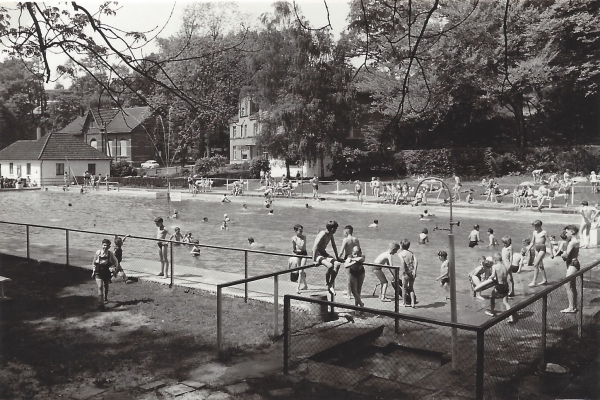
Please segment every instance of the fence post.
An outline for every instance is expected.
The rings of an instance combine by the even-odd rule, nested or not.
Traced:
[[[244,275],[245,279],[248,279],[248,251],[244,249]],[[248,282],[244,282],[244,302],[247,303],[248,301]]]
[[[399,313],[399,292],[398,288],[399,280],[399,268],[395,268],[394,273],[394,299],[395,303],[394,310],[397,313]],[[399,333],[399,318],[395,318],[395,333]]]
[[[541,365],[544,366],[546,365],[545,352],[546,348],[547,328],[547,294],[542,299],[542,318],[541,349],[542,350],[541,357]]]
[[[583,331],[583,297],[584,281],[584,277],[582,273],[580,276],[580,291],[579,300],[580,300],[578,316],[578,337],[581,339]]]
[[[29,225],[26,225],[26,251],[27,259],[30,259],[30,240],[29,229]]]
[[[476,362],[476,391],[475,396],[476,400],[483,400],[484,396],[484,347],[485,331],[481,330],[477,330]]]
[[[226,189],[227,193],[229,190],[228,185],[229,185],[228,181],[229,181],[227,177],[226,182]]]
[[[173,260],[174,262],[173,249],[173,243],[169,243],[170,251],[170,268],[171,266],[170,282],[169,286],[170,288],[173,286],[174,282],[174,277],[173,275],[174,269]]]
[[[339,189],[339,181],[336,181],[336,194],[340,195],[338,194],[340,194]]]
[[[274,337],[278,337],[278,303],[279,305],[278,298],[278,275],[275,275],[274,278],[274,315],[273,313],[274,319],[274,334],[273,332]]]
[[[221,354],[223,346],[222,339],[222,288],[218,284],[217,289],[217,347],[219,355]]]
[[[283,337],[283,373],[288,375],[289,368],[289,346],[290,324],[290,298],[286,295],[284,298],[284,306]]]
[[[573,206],[574,202],[574,186],[571,186],[571,203]]]
[[[65,235],[66,241],[66,265],[69,266],[69,230],[67,229],[65,229],[65,231],[66,237]]]

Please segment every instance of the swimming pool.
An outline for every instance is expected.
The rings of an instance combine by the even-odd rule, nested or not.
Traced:
[[[65,192],[54,189],[48,191],[0,192],[0,220],[122,234],[154,238],[156,229],[153,222],[155,217],[162,216],[170,233],[177,225],[183,233],[191,231],[200,243],[248,249],[247,238],[252,237],[267,250],[290,253],[294,225],[298,223],[304,225],[309,253],[318,230],[323,229],[327,220],[335,220],[341,225],[335,238],[339,247],[343,238],[343,227],[348,224],[354,226],[354,233],[360,240],[367,262],[372,262],[377,255],[386,250],[389,242],[408,238],[412,243],[411,248],[419,260],[419,273],[414,287],[423,304],[445,298],[446,294],[435,280],[439,273],[440,262],[437,256],[438,250],[448,250],[448,232],[440,230],[434,231],[436,224],[441,228],[448,227],[449,208],[429,205],[428,210],[437,216],[430,221],[421,221],[419,216],[425,208],[335,201],[309,202],[312,208],[305,208],[306,201],[295,199],[275,199],[273,215],[269,215],[259,197],[233,197],[231,203],[221,203],[221,195],[208,194],[192,197],[184,191],[181,202],[173,202],[171,207],[177,209],[180,217],[176,220],[166,219],[169,207],[165,199],[156,199],[155,192],[139,190],[104,191],[82,194],[75,191]],[[455,227],[457,292],[462,295],[469,293],[468,272],[476,266],[478,257],[500,251],[500,247],[489,249],[482,245],[470,250],[467,245],[467,237],[474,224],[480,224],[481,238],[487,242],[486,229],[492,226],[499,241],[504,234],[512,237],[515,252],[521,249],[521,239],[531,235],[531,222],[539,217],[550,234],[558,235],[566,223],[579,223],[579,216],[522,211],[512,211],[481,209],[473,210],[454,207],[454,219],[460,221],[460,227]],[[149,261],[153,270],[159,269],[155,246],[136,247],[136,242],[132,240],[124,247],[125,258],[140,257]],[[243,274],[243,264],[230,262],[226,251],[212,254],[211,268],[218,264],[224,271]],[[564,263],[558,259],[545,261],[550,282],[555,281],[565,275]],[[288,268],[284,265],[253,263],[250,276]],[[78,240],[81,247],[87,247],[90,262],[94,251],[100,247],[101,235]],[[313,269],[308,272],[308,285],[324,287],[324,270]],[[531,269],[519,274],[517,293],[532,293],[527,284],[531,279]],[[377,281],[368,269],[363,293],[371,292]],[[418,245],[418,235],[424,227],[429,230],[429,244]],[[597,250],[582,251],[582,265],[598,256]],[[64,238],[50,240],[55,247],[48,247],[49,252],[64,246]],[[231,219],[228,230],[219,229],[225,212]],[[3,232],[0,244],[5,247],[11,243],[10,232]],[[178,257],[192,260],[183,246]],[[366,228],[375,219],[379,220],[379,228]],[[247,211],[241,207],[244,202],[248,205]],[[345,282],[345,274],[341,273],[340,278]],[[346,288],[343,282],[338,288]],[[83,257],[76,262],[85,262]]]

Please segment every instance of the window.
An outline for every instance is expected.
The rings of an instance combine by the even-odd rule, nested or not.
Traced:
[[[97,149],[97,141],[96,139],[92,139],[90,142],[90,146],[96,149]]]
[[[250,146],[243,146],[241,150],[241,159],[243,160],[247,160],[250,158],[251,148]]]
[[[255,137],[258,133],[258,123],[254,123],[253,130],[253,134]]]
[[[13,173],[13,163],[10,163],[9,166],[9,174],[12,175]]]
[[[236,128],[235,124],[232,128],[232,138],[235,138],[236,134]]]
[[[128,150],[128,140],[122,139],[120,142],[120,155],[123,156],[127,156],[129,155]]]
[[[26,172],[27,170],[26,174],[28,175],[31,175],[31,163],[27,163],[26,166]]]
[[[244,125],[244,137],[247,137],[247,131],[248,125]]]
[[[233,156],[233,160],[237,160],[237,156],[236,149],[237,151],[237,146],[233,146],[232,149]]]
[[[56,163],[56,176],[60,176],[64,175],[65,171],[64,167],[64,163]]]
[[[88,164],[87,170],[91,175],[95,175],[96,173],[96,164],[94,163],[92,164]]]
[[[22,170],[21,165],[17,165],[17,176],[20,177],[22,176]]]

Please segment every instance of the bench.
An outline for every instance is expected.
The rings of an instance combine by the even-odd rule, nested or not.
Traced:
[[[108,191],[109,189],[110,191],[111,186],[116,186],[118,192],[119,190],[120,192],[120,183],[118,182],[105,181],[105,183]]]
[[[8,282],[13,281],[9,278],[0,276],[0,301],[5,300],[9,300],[10,298],[5,296],[4,292],[4,288],[3,286],[4,282]]]

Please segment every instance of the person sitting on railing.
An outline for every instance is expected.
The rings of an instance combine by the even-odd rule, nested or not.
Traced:
[[[334,234],[335,234],[339,225],[336,221],[329,221],[326,225],[325,230],[318,233],[313,246],[313,261],[317,264],[323,264],[327,269],[325,279],[328,290],[334,297],[336,293],[334,286],[336,277],[342,264],[340,260],[334,238]],[[331,257],[327,252],[326,249],[330,242],[335,257]]]

